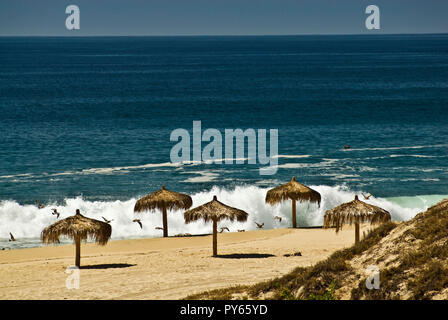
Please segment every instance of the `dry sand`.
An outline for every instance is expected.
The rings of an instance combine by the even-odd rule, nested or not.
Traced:
[[[81,254],[80,289],[66,289],[66,268],[74,264],[74,245],[53,246],[38,248],[0,251],[0,299],[179,299],[193,293],[240,284],[252,284],[283,275],[298,266],[309,266],[327,257],[334,251],[352,245],[354,241],[354,228],[346,227],[336,235],[333,229],[276,229],[218,234],[218,253],[221,257],[212,257],[212,235],[203,236],[160,238],[112,241],[103,247],[90,243],[82,245]],[[300,250],[302,256],[283,257]]]

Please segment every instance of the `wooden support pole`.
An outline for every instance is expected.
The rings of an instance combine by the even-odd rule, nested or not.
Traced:
[[[213,256],[217,256],[217,221],[215,220],[213,220]]]
[[[359,242],[360,240],[360,226],[358,221],[356,221],[355,224],[355,244]]]
[[[293,228],[296,228],[297,227],[296,216],[296,200],[292,200],[292,220]]]
[[[168,237],[168,231],[167,214],[167,210],[165,204],[162,209],[163,219],[163,237]]]
[[[76,237],[75,240],[75,245],[76,249],[75,256],[75,266],[79,268],[80,266],[80,257],[81,245],[81,241],[79,237]]]

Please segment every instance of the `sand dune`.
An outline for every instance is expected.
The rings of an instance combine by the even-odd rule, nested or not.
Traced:
[[[224,233],[218,235],[218,253],[220,257],[212,258],[211,235],[176,238],[160,238],[112,241],[103,247],[89,243],[82,246],[80,289],[66,289],[66,268],[74,264],[74,245],[53,246],[40,248],[0,251],[0,299],[178,299],[197,292],[240,284],[250,284],[269,279],[283,274],[298,266],[307,266],[325,258],[336,250],[354,244],[354,228],[346,227],[337,236],[333,230],[313,229],[284,229],[249,231],[242,233]],[[302,257],[285,257],[284,254],[289,254],[301,251]]]

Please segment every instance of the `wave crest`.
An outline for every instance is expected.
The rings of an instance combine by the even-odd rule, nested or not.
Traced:
[[[61,214],[60,219],[73,215],[76,209],[80,209],[84,215],[100,220],[104,217],[112,221],[112,239],[123,239],[147,237],[157,237],[162,235],[161,231],[154,228],[162,225],[162,216],[159,212],[153,213],[147,212],[134,215],[133,209],[137,198],[133,198],[126,201],[87,201],[81,197],[65,199],[64,204],[50,204],[46,208],[40,209],[33,205],[22,205],[12,200],[0,201],[0,247],[20,245],[20,239],[35,239],[30,242],[23,241],[21,246],[30,247],[39,245],[39,237],[43,228],[57,221],[56,217],[51,214],[51,209],[56,208]],[[219,222],[219,227],[228,227],[232,232],[239,229],[252,230],[256,229],[255,222],[264,223],[265,228],[283,228],[291,226],[291,202],[286,202],[272,207],[266,204],[264,200],[268,188],[253,186],[238,186],[233,189],[226,189],[215,186],[210,190],[197,193],[192,195],[194,207],[198,206],[211,200],[215,194],[221,202],[244,210],[249,213],[248,221],[243,223],[225,221]],[[325,211],[345,202],[353,200],[355,194],[362,194],[361,190],[354,191],[342,186],[310,186],[322,194],[322,202],[320,208],[316,204],[302,203],[297,203],[297,219],[299,226],[317,226],[322,225]],[[417,214],[446,197],[442,195],[419,196],[386,198],[376,198],[372,197],[366,202],[382,207],[390,212],[394,221],[409,220]],[[202,234],[211,232],[211,225],[200,221],[185,225],[182,211],[173,211],[168,213],[169,234],[174,235],[182,233]],[[19,240],[16,244],[8,243],[9,231]],[[142,230],[132,219],[139,217],[143,224]],[[281,224],[274,220],[275,215],[283,218]]]

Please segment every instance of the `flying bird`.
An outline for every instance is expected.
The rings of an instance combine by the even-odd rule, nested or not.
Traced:
[[[102,217],[105,222],[109,224],[114,220],[112,219],[113,220],[109,220],[104,217]]]
[[[135,219],[132,221],[138,223],[141,229],[143,228],[143,227],[142,223],[140,219]]]
[[[240,232],[245,232],[245,230],[243,229],[241,229],[236,231]]]
[[[362,194],[365,200],[369,200],[369,199],[372,195],[370,193],[367,195],[366,196],[363,192]]]
[[[221,227],[220,229],[220,233],[222,233],[224,230],[228,230],[226,231],[230,232],[228,228],[229,227]]]
[[[278,216],[275,216],[274,219],[279,221],[280,223],[282,221],[282,217]]]
[[[11,232],[8,234],[10,234],[10,238],[9,241],[16,241],[16,240]]]
[[[58,210],[54,208],[50,210],[52,210],[52,215],[56,215],[58,219],[60,215],[61,214],[57,211]]]
[[[258,226],[256,227],[260,229],[264,227],[264,223],[260,223],[262,224],[256,222],[254,223]]]

